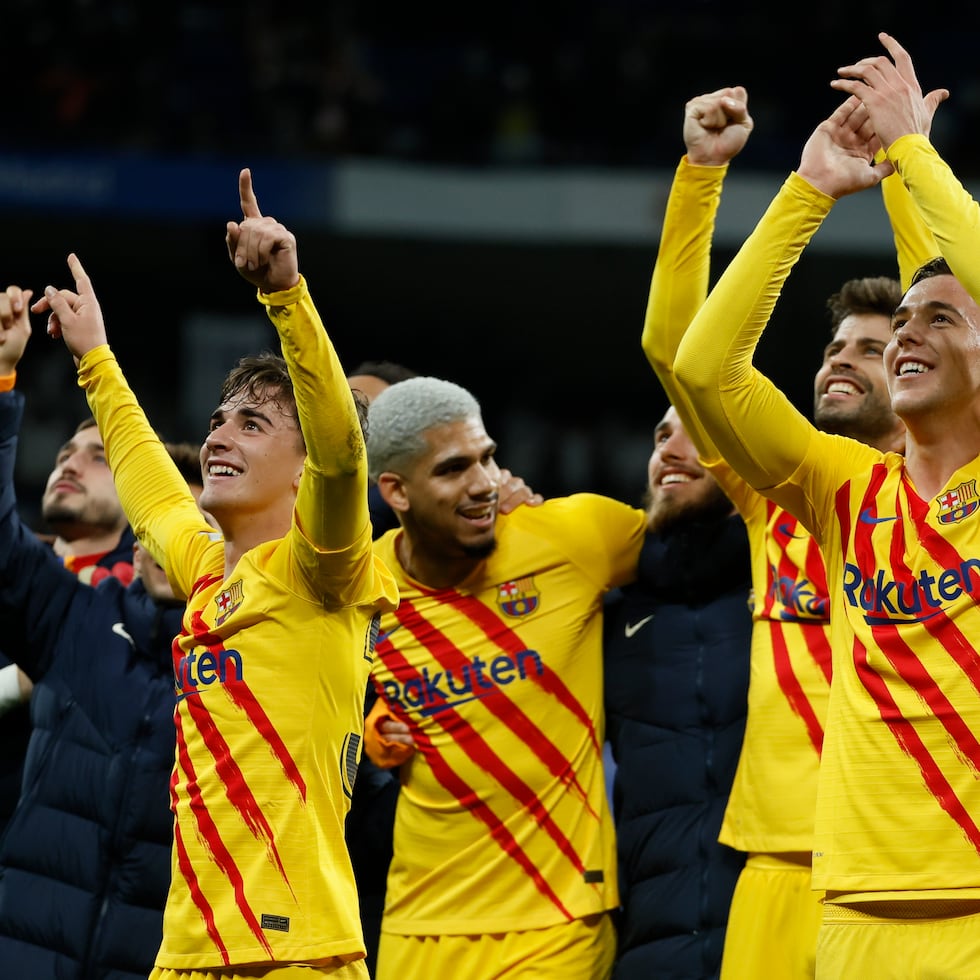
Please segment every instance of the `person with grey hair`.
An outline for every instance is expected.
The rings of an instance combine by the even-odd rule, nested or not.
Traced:
[[[401,785],[378,959],[377,980],[408,976],[463,976],[477,980],[511,962],[535,973],[591,980],[610,976],[615,950],[613,912],[619,905],[614,834],[603,773],[602,597],[609,589],[633,580],[646,529],[645,511],[599,495],[583,492],[503,513],[499,505],[501,474],[478,402],[465,388],[445,380],[424,376],[393,384],[370,403],[368,444],[369,472],[401,523],[377,541],[378,554],[395,575],[401,599],[398,609],[383,615],[371,678],[379,698],[365,725],[365,752],[378,766],[401,766]]]
[[[425,432],[434,427],[472,418],[482,419],[481,406],[471,393],[457,384],[439,378],[422,376],[399,383],[394,397],[390,397],[390,387],[376,397],[369,412],[369,420],[376,420],[376,431],[368,440],[368,464],[371,478],[377,481],[381,472],[395,468],[424,453],[429,447]]]

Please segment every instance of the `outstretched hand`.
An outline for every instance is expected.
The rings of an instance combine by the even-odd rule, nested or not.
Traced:
[[[31,311],[37,313],[48,312],[47,333],[54,338],[63,338],[76,363],[89,351],[107,342],[102,311],[89,278],[77,256],[73,253],[68,256],[68,265],[75,282],[75,291],[64,289],[59,290],[51,285],[45,286],[44,295],[31,306]]]
[[[269,293],[291,288],[299,282],[298,262],[295,237],[280,223],[273,218],[262,215],[253,189],[250,170],[243,168],[238,178],[243,219],[239,222],[228,221],[226,228],[226,240],[229,256],[239,273],[263,293]]]
[[[836,199],[877,184],[895,170],[888,161],[872,163],[879,143],[865,107],[858,97],[850,96],[830,117],[819,124],[804,146],[797,173],[819,190]]]
[[[939,105],[949,97],[948,89],[936,89],[923,96],[909,53],[893,37],[883,32],[877,35],[891,57],[881,55],[863,59],[854,64],[837,69],[841,77],[830,82],[832,87],[859,98],[866,108],[881,145],[886,149],[901,136],[913,133],[929,136],[934,115]]]
[[[22,290],[19,286],[10,285],[0,296],[0,375],[9,375],[13,373],[22,356],[31,333],[28,305],[32,296],[32,290]]]
[[[695,97],[685,104],[683,135],[689,163],[702,166],[721,166],[729,162],[745,146],[754,124],[747,107],[747,92],[743,86],[735,86],[721,89]]]

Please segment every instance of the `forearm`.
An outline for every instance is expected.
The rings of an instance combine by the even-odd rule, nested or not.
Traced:
[[[754,368],[751,360],[785,281],[804,248],[832,207],[833,201],[794,173],[787,179],[767,211],[702,306],[680,344],[675,364],[676,376],[721,455],[754,488],[764,490],[782,483],[797,469],[809,445],[812,426],[777,388]]]
[[[927,261],[941,254],[939,246],[926,224],[900,174],[896,171],[881,182],[882,197],[889,219],[895,241],[900,280],[903,290],[907,289],[916,270]]]
[[[165,530],[177,513],[184,510],[194,520],[201,521],[199,511],[185,481],[146,417],[110,349],[104,345],[88,352],[79,363],[79,385],[83,388],[102,437],[119,500],[133,530],[159,563],[164,564],[166,551]]]
[[[925,137],[918,134],[909,134],[898,139],[888,149],[887,154],[901,176],[925,224],[935,239],[943,256],[958,279],[974,298],[980,300],[980,267],[976,259],[980,238],[980,206],[963,186]]]
[[[293,289],[259,296],[277,330],[294,389],[297,411],[307,450],[307,462],[297,501],[304,532],[317,547],[328,550],[346,547],[369,524],[367,464],[364,439],[354,400],[342,366],[307,289],[304,279]]]
[[[714,448],[707,434],[699,424],[695,413],[674,377],[674,365],[677,349],[688,326],[703,303],[708,293],[712,239],[722,186],[728,167],[706,167],[691,165],[685,156],[678,165],[665,211],[658,254],[652,276],[641,343],[645,354],[703,459],[715,457]]]

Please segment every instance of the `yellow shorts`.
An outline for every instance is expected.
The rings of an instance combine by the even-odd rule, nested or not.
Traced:
[[[842,977],[873,978],[877,980],[975,980],[980,974],[980,902],[915,900],[901,903],[843,904],[827,899],[817,947],[817,980],[838,980]],[[889,908],[898,914],[888,914]]]
[[[382,932],[377,960],[376,980],[518,980],[607,980],[611,974],[616,948],[616,933],[610,912],[551,927],[519,932],[479,935],[396,935]]]
[[[179,970],[155,967],[148,980],[313,980],[318,977],[328,977],[332,980],[369,980],[369,975],[363,959],[357,961],[340,964],[326,965],[299,965],[293,964],[269,965],[254,967],[242,967],[226,970]]]
[[[721,980],[744,980],[748,978],[764,977],[768,980],[812,980],[815,974],[815,951],[822,915],[822,893],[812,891],[809,854],[789,856],[760,853],[749,855],[736,884],[728,917],[721,970]]]

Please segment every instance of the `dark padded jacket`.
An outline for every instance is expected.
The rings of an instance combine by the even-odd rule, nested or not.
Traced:
[[[30,708],[29,701],[12,707],[0,717],[0,834],[6,825],[20,796],[24,762],[31,731]],[[131,574],[134,537],[128,526],[123,532],[116,547],[97,562],[95,569],[103,570],[103,574],[115,574],[123,564]],[[8,666],[13,662],[0,650],[0,668]]]
[[[608,741],[616,762],[613,795],[622,903],[615,980],[700,980],[718,976],[728,908],[744,855],[716,842],[742,743],[746,714],[751,629],[749,548],[743,522],[736,516],[703,523],[684,523],[664,534],[649,534],[640,557],[638,581],[608,596],[604,624],[605,691]]]
[[[0,636],[5,650],[36,683],[30,706],[33,726],[25,767],[24,791],[0,843],[0,967],[3,977],[54,980],[146,980],[161,940],[163,909],[169,884],[172,820],[169,805],[169,781],[174,759],[174,690],[171,643],[179,629],[180,608],[153,603],[138,580],[126,588],[113,577],[94,587],[81,583],[17,516],[11,473],[23,401],[17,392],[0,393]]]

